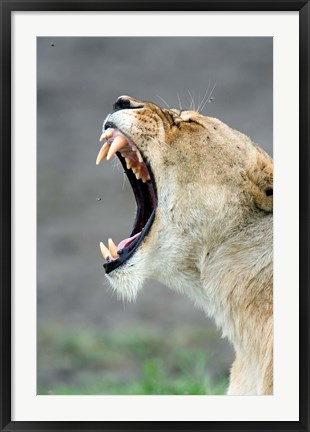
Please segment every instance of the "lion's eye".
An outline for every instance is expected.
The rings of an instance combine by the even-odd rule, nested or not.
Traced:
[[[196,122],[192,117],[192,112],[187,111],[183,111],[181,114],[181,117],[182,121],[190,123],[191,122]]]
[[[190,118],[188,118],[185,120],[183,119],[184,122],[189,123],[193,123],[198,125],[201,126],[201,124],[195,119],[188,117]]]
[[[179,127],[180,123],[183,121],[181,117],[179,116],[174,115],[172,116],[171,117],[173,124],[174,125],[178,127]]]
[[[175,126],[180,127],[180,124],[183,123],[193,123],[200,124],[195,119],[191,117],[192,115],[192,113],[187,111],[177,110],[172,110],[172,113],[170,110],[169,115],[172,121]]]

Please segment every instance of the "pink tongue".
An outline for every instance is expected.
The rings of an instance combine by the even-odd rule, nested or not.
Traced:
[[[139,236],[141,232],[138,233],[131,237],[123,240],[118,244],[117,249],[119,250],[124,248],[128,246],[133,240]]]

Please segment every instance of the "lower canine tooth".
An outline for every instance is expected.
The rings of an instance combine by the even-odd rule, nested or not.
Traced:
[[[117,252],[117,248],[112,239],[111,238],[108,240],[108,244],[110,253],[114,259],[119,257],[118,253]]]
[[[106,246],[102,243],[104,242],[100,242],[100,250],[102,254],[103,258],[107,260],[112,258],[111,255],[111,254],[108,248],[106,248]]]

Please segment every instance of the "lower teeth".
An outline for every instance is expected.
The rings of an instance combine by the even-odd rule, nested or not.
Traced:
[[[117,247],[111,238],[108,239],[108,248],[102,243],[104,242],[100,242],[100,250],[102,255],[104,259],[109,261],[112,260],[119,258],[120,254],[119,252],[122,251],[123,253],[123,249],[129,246],[141,233],[142,232],[138,232],[131,237],[121,241]]]
[[[100,242],[100,250],[104,259],[108,260],[115,259],[119,257],[119,255],[117,252],[117,247],[111,238],[108,240],[108,244],[109,248],[106,247],[103,243],[104,242]]]

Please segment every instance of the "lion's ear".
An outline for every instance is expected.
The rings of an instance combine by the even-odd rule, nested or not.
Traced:
[[[267,212],[272,212],[273,208],[273,162],[268,156],[263,153],[258,153],[256,163],[252,166],[246,171],[246,175],[248,182],[250,191],[249,191],[253,198],[255,203],[258,208]]]

